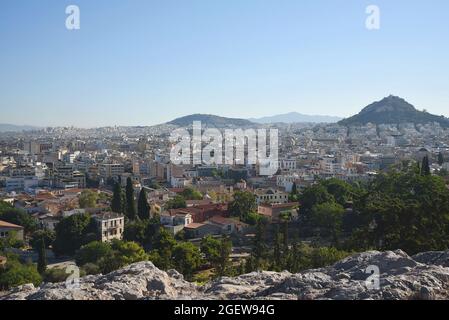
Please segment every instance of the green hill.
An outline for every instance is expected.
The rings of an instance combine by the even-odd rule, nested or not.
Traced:
[[[201,121],[202,123],[212,127],[218,127],[216,128],[225,127],[247,127],[255,124],[253,122],[243,119],[232,118],[220,117],[215,115],[199,114],[189,115],[184,117],[178,118],[168,123],[169,124],[180,126],[184,127],[189,126],[195,121]]]
[[[412,105],[403,99],[392,95],[379,101],[373,103],[364,108],[359,114],[343,120],[338,123],[341,125],[347,126],[362,125],[369,123],[378,124],[389,124],[408,123],[423,124],[437,122],[443,127],[449,127],[449,119],[442,116],[434,115],[424,111],[419,111]]]

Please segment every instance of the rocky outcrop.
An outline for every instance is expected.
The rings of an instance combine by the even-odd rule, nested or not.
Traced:
[[[427,252],[410,257],[402,250],[384,252],[370,251],[349,257],[329,267],[292,274],[288,272],[255,272],[232,278],[224,277],[202,286],[195,285],[184,280],[182,275],[173,270],[166,272],[159,270],[150,262],[139,262],[106,275],[88,276],[80,279],[77,286],[67,287],[65,283],[55,284],[45,284],[38,288],[31,285],[27,285],[16,288],[0,299],[17,300],[58,300],[65,299],[88,300],[96,300],[177,299],[335,299],[339,300],[354,299],[449,299],[449,252]],[[379,276],[370,276],[374,282],[366,281],[370,275],[369,270],[379,270]]]

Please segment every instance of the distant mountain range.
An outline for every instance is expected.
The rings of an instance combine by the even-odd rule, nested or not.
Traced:
[[[433,115],[425,111],[419,111],[412,105],[400,97],[390,95],[390,96],[371,104],[366,107],[358,114],[339,122],[340,125],[350,126],[359,125],[363,125],[368,123],[379,124],[389,124],[410,123],[421,124],[437,122],[443,127],[449,127],[449,119],[442,116]]]
[[[19,132],[26,131],[37,130],[41,128],[35,126],[21,125],[4,124],[0,124],[0,132]]]
[[[212,127],[246,127],[263,124],[280,123],[335,123],[343,118],[328,116],[320,116],[306,115],[295,112],[291,112],[291,113],[276,115],[269,117],[245,119],[237,118],[230,118],[207,114],[194,114],[178,118],[167,123],[168,124],[180,126],[184,127],[192,125],[193,121],[199,121]]]
[[[330,116],[316,115],[307,115],[296,112],[291,112],[289,113],[276,115],[259,118],[251,118],[247,120],[256,123],[264,124],[277,123],[334,123],[343,119],[339,117]]]

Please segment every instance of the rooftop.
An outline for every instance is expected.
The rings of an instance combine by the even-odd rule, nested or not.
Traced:
[[[23,229],[23,227],[18,225],[13,224],[11,223],[0,220],[0,227],[6,228]]]
[[[124,218],[124,215],[112,212],[104,212],[106,213],[101,213],[94,215],[95,219],[100,220],[106,220],[113,219]]]
[[[185,228],[190,229],[195,229],[201,227],[205,225],[204,223],[190,223],[192,224],[187,224],[189,225],[185,226]]]

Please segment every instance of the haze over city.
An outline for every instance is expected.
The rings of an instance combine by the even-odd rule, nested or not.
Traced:
[[[6,314],[4,301],[56,300],[142,300],[130,308],[116,307],[127,313],[141,306],[162,319],[214,319],[241,318],[287,319],[310,304],[314,315],[331,309],[313,306],[313,300],[449,300],[449,2],[445,0],[91,0],[1,0],[0,13],[0,314]],[[116,313],[113,303],[101,309],[103,318]],[[65,316],[59,313],[39,312],[33,305],[34,314]],[[88,314],[84,307],[67,309],[75,317],[73,310]],[[344,305],[344,319],[351,313]]]
[[[0,13],[0,100],[1,122],[20,125],[97,127],[111,125],[155,125],[192,113],[204,113],[237,118],[255,118],[290,112],[345,117],[351,116],[370,103],[390,94],[401,96],[417,107],[438,115],[449,115],[448,73],[449,25],[446,14],[449,10],[449,3],[444,0],[436,0],[431,3],[412,1],[375,1],[381,12],[380,30],[367,30],[365,26],[367,1],[255,1],[144,1],[76,0],[81,12],[81,29],[69,31],[65,27],[65,8],[74,1],[38,1],[2,1]]]

